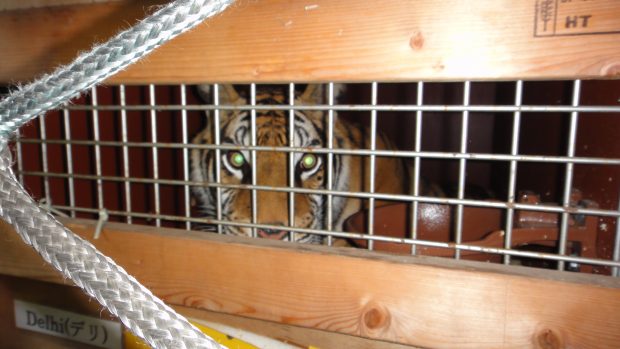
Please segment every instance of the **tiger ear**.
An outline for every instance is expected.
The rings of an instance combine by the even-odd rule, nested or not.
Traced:
[[[240,96],[235,89],[233,85],[227,84],[220,84],[217,89],[218,93],[218,101],[220,105],[240,105],[247,104],[246,99]],[[198,91],[200,95],[205,102],[212,103],[215,101],[214,85],[208,84],[198,85]]]
[[[309,84],[304,92],[299,96],[298,100],[303,104],[326,104],[329,100],[329,85],[317,84]],[[333,89],[333,93],[335,104],[339,98],[345,90],[345,85],[335,83]]]
[[[306,88],[302,94],[297,98],[301,103],[299,104],[321,104],[323,99],[323,90],[322,85],[318,84],[308,84]]]

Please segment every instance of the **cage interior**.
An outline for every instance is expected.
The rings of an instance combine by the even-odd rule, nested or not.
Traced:
[[[16,160],[15,169],[25,188],[43,204],[71,217],[99,219],[104,210],[111,221],[267,237],[266,233],[275,232],[278,239],[295,240],[297,235],[309,236],[302,241],[395,253],[426,255],[616,275],[620,250],[617,230],[620,145],[616,138],[620,128],[619,81],[525,81],[459,82],[321,84],[321,96],[312,103],[298,104],[298,98],[310,85],[303,83],[275,85],[235,85],[235,91],[244,98],[244,104],[232,104],[222,98],[226,86],[210,85],[207,93],[193,85],[100,86],[62,109],[49,113],[23,128],[13,147]],[[238,114],[249,119],[248,135],[240,144],[225,141],[235,133],[213,132],[214,143],[195,143],[194,137],[215,121],[223,131],[228,114]],[[309,146],[295,143],[297,117],[313,114],[314,125],[321,142]],[[344,158],[358,158],[365,171],[350,170],[348,181],[358,175],[363,191],[333,183]],[[256,137],[267,124],[255,124],[266,115],[280,119],[286,135],[277,146]],[[193,154],[215,154],[212,172],[217,181],[198,181],[193,175]],[[300,198],[313,196],[318,202],[316,225],[302,226],[296,214],[303,209]],[[234,161],[230,154],[242,154],[248,167],[237,184],[226,183],[222,177],[234,174],[223,161]],[[243,220],[224,210],[230,192],[249,197]],[[360,201],[361,209],[338,224],[334,217],[338,205],[351,200]],[[303,184],[314,174],[299,170],[305,160],[319,163],[323,176],[313,188]],[[206,214],[194,189],[203,188],[213,195],[213,209]],[[389,160],[406,170],[403,175],[381,172]],[[279,154],[280,165],[268,168],[252,165]],[[400,192],[382,192],[381,187],[400,180],[405,183]],[[283,99],[260,99],[264,90],[279,91]],[[339,139],[356,138],[360,147],[342,146]],[[275,186],[270,180],[277,176],[284,178]],[[392,144],[381,150],[376,145],[381,142]]]

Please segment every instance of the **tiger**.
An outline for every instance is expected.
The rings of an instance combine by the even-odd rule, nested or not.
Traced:
[[[293,153],[295,188],[312,189],[325,189],[327,177],[327,155],[310,151],[314,148],[327,148],[327,112],[320,110],[306,111],[294,110],[294,147],[308,149],[305,153]],[[221,216],[224,221],[252,223],[252,205],[251,190],[228,187],[224,185],[248,185],[252,183],[251,150],[228,150],[220,150]],[[288,193],[281,191],[256,190],[256,223],[266,225],[282,227],[277,229],[256,229],[256,235],[262,238],[321,244],[324,240],[321,235],[296,232],[289,234]],[[207,126],[194,137],[193,143],[199,145],[214,144],[214,130],[218,130],[222,145],[247,146],[251,145],[251,113],[247,110],[220,110],[219,128],[214,125],[213,118],[208,114]],[[333,153],[332,189],[336,191],[351,192],[369,192],[369,157]],[[277,110],[265,110],[259,109],[255,111],[255,140],[258,147],[288,147],[289,111],[282,108]],[[255,151],[256,186],[285,188],[289,186],[288,152],[268,151]],[[327,229],[326,195],[311,193],[294,193],[294,227],[309,229]],[[374,191],[380,193],[407,194],[407,169],[402,159],[396,157],[376,156]],[[369,149],[368,129],[343,119],[334,111],[333,122],[333,145],[335,149]],[[197,147],[191,150],[191,181],[201,183],[216,183],[215,150]],[[343,223],[350,216],[365,207],[366,199],[333,195],[331,216],[332,230],[343,231]],[[198,213],[201,217],[216,218],[216,188],[196,184],[192,189]],[[262,86],[256,88],[255,101],[257,105],[289,105],[287,87]],[[304,89],[295,93],[294,105],[322,105],[324,98],[324,85],[310,84]],[[247,99],[239,94],[232,85],[219,85],[219,101],[221,105],[247,105]],[[240,236],[252,236],[252,230],[249,226],[223,225],[221,230],[224,234]],[[393,143],[382,133],[377,133],[376,149],[395,149]],[[199,85],[199,93],[206,96],[210,93],[210,85]],[[334,90],[338,93],[344,89],[337,85]]]

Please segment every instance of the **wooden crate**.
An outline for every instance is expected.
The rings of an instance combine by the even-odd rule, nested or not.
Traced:
[[[347,249],[328,249],[318,246],[291,246],[276,242],[239,240],[234,238],[109,223],[98,240],[92,240],[94,221],[68,220],[64,223],[118,262],[158,296],[195,317],[225,319],[228,314],[237,316],[228,321],[274,333],[274,337],[291,335],[300,343],[325,347],[399,348],[405,345],[440,348],[504,348],[523,347],[546,348],[614,348],[620,341],[620,282],[613,278],[416,257],[397,256]],[[110,79],[108,83],[154,83],[332,81],[493,80],[579,78],[616,78],[620,70],[620,7],[615,1],[491,1],[372,1],[242,1],[226,12],[168,44],[140,62]],[[161,2],[147,1],[141,3],[121,2],[0,12],[0,81],[11,83],[30,80],[75,57],[76,53],[100,42],[144,16],[144,10]],[[0,236],[0,274],[63,284],[63,280],[10,230],[4,226]],[[5,284],[24,282],[5,279]]]

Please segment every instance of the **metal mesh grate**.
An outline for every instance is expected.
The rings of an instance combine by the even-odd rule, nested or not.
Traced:
[[[236,87],[248,97],[245,105],[221,103],[222,86],[213,85],[207,102],[201,100],[193,86],[119,86],[99,87],[67,107],[39,118],[36,125],[25,126],[15,144],[16,170],[23,185],[46,204],[73,217],[96,218],[105,210],[114,221],[189,229],[208,226],[222,233],[224,226],[249,227],[254,238],[260,230],[286,230],[289,239],[300,232],[323,237],[325,245],[343,241],[361,248],[542,267],[617,275],[620,266],[619,209],[620,143],[614,137],[614,129],[620,129],[620,106],[612,91],[618,91],[619,81],[487,82],[462,82],[448,83],[350,84],[340,97],[334,84],[324,84],[324,99],[318,104],[296,105],[295,98],[306,86],[302,84],[280,85],[287,99],[282,103],[257,103],[257,91],[265,86],[253,84]],[[268,153],[286,153],[286,185],[275,187],[263,184],[255,165],[250,169],[247,181],[240,184],[222,184],[222,155],[232,151],[248,152],[250,164],[256,164],[257,156]],[[221,125],[222,113],[247,112],[251,127],[248,145],[229,144],[215,131],[212,144],[192,144],[191,139],[206,126],[205,110],[215,125]],[[367,191],[344,191],[335,189],[333,175],[338,156],[362,157],[368,163]],[[408,193],[387,193],[376,190],[375,169],[380,158],[400,158],[410,170]],[[261,145],[257,142],[256,117],[266,111],[282,112],[288,125],[286,145],[278,146]],[[310,148],[295,145],[295,115],[321,111],[325,144]],[[324,200],[324,223],[322,227],[295,228],[295,196],[318,195]],[[325,177],[322,188],[310,189],[298,185],[294,169],[301,154],[312,153],[324,159]],[[223,191],[232,189],[251,192],[250,222],[234,221],[221,213]],[[289,216],[285,227],[259,221],[260,193],[265,192],[283,192],[287,199],[276,205]],[[367,212],[358,214],[357,229],[351,223],[340,230],[333,225],[333,202],[345,198],[363,199]],[[341,147],[334,139],[336,117],[363,125],[367,146],[354,149]],[[214,150],[215,182],[206,183],[191,180],[190,152],[194,149]],[[216,199],[214,217],[202,218],[191,193],[194,186],[212,187]],[[394,149],[377,149],[377,139],[382,133],[397,145]],[[425,194],[421,188],[431,182],[442,194]],[[395,219],[382,217],[389,207],[398,213]],[[400,231],[389,224],[403,223]],[[395,204],[391,206],[375,206],[378,202]]]

